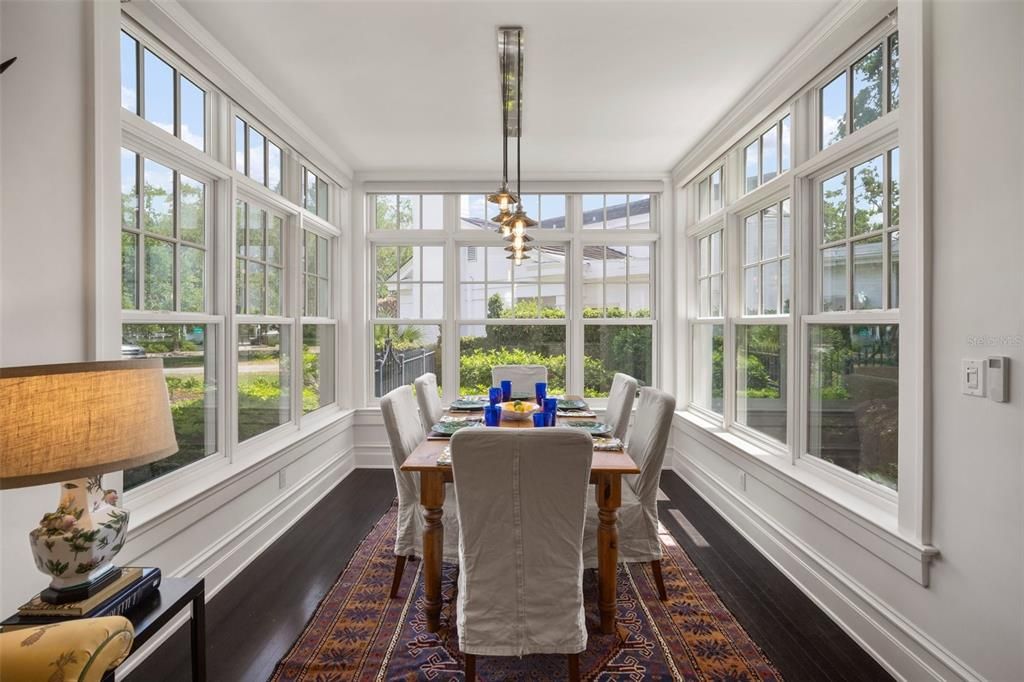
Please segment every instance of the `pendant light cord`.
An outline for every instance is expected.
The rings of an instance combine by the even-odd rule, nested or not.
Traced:
[[[507,32],[502,46],[501,65],[502,91],[502,114],[503,158],[503,187],[507,187],[508,177],[508,109],[507,105],[508,93],[508,79],[506,70],[508,58]]]
[[[517,56],[516,77],[517,85],[516,89],[517,131],[517,196],[519,205],[522,206],[521,179],[521,141],[523,129],[522,113],[521,109],[522,99],[523,69],[522,38],[522,29],[516,31],[516,52]]]

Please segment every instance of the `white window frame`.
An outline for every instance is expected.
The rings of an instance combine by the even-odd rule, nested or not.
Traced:
[[[890,562],[921,583],[927,585],[927,566],[936,549],[930,547],[929,451],[927,396],[930,348],[927,338],[927,208],[924,198],[928,179],[924,89],[924,10],[918,5],[903,6],[897,17],[893,3],[862,9],[861,15],[874,14],[873,28],[853,41],[840,55],[787,99],[792,112],[791,145],[791,170],[737,199],[735,193],[726,193],[729,212],[742,212],[742,206],[786,185],[792,198],[793,301],[788,339],[791,401],[799,391],[801,404],[806,404],[806,327],[810,320],[826,321],[826,317],[803,319],[813,310],[814,266],[806,251],[814,244],[808,223],[815,195],[809,178],[843,157],[872,158],[865,150],[888,136],[895,141],[883,150],[900,147],[900,310],[862,311],[874,323],[896,322],[900,325],[899,466],[899,494],[833,466],[822,466],[792,453],[804,451],[806,414],[796,407],[790,409],[789,432],[800,434],[800,441],[773,465],[761,444],[731,425],[727,430],[694,409],[684,421],[688,428],[702,429],[724,448],[755,459],[782,474],[789,474],[796,486],[857,523],[866,523],[913,558],[912,565],[893,558]],[[900,47],[900,99],[898,108],[820,151],[819,88],[880,43],[888,60],[889,37],[898,23]],[[689,273],[696,267],[696,236],[706,228],[707,221],[696,222],[697,181],[704,173],[686,170],[709,167],[696,153],[681,162],[674,175],[684,205],[679,214],[686,225],[683,254],[691,254],[685,261]],[[729,137],[741,116],[734,114],[711,132],[711,141],[699,149],[727,148],[730,184],[743,180],[743,151],[754,135]],[[761,92],[759,102],[739,104],[737,110],[756,114],[768,96]],[[883,106],[888,108],[889,70],[883,67]],[[727,331],[727,362],[735,364],[733,334]],[[689,372],[679,373],[683,395],[690,396]],[[846,312],[832,321],[856,323]],[[802,54],[792,59],[798,64],[814,60]],[[780,96],[784,85],[776,85],[770,97]],[[692,294],[686,301],[690,311],[697,300]],[[735,400],[730,386],[726,388],[727,401]],[[726,382],[736,369],[726,368]]]
[[[282,150],[282,195],[235,171],[233,142],[235,113],[248,122],[255,120],[132,17],[130,8],[116,12],[118,23],[117,41],[104,54],[119,53],[120,30],[124,30],[146,47],[206,92],[205,152],[199,150],[134,113],[121,108],[119,99],[120,134],[116,144],[118,162],[121,146],[206,184],[207,254],[206,287],[207,313],[188,313],[169,311],[121,310],[120,274],[97,273],[97,280],[103,287],[116,287],[117,295],[104,299],[110,307],[98,306],[102,331],[97,331],[99,356],[115,358],[119,352],[106,346],[121,338],[124,324],[204,324],[214,327],[216,337],[206,352],[214,354],[217,416],[216,452],[125,492],[125,504],[145,521],[182,501],[182,494],[198,494],[220,481],[282,451],[284,447],[342,417],[341,361],[348,345],[341,319],[349,287],[333,277],[329,318],[303,317],[300,297],[301,263],[298,241],[303,229],[312,229],[330,238],[330,274],[342,273],[342,242],[347,233],[332,223],[312,215],[291,199],[299,196],[290,188],[289,179],[295,177],[293,149],[264,125],[258,131]],[[237,440],[237,325],[251,323],[289,324],[292,353],[289,378],[292,420],[238,444]],[[235,313],[235,198],[254,201],[285,216],[282,244],[284,258],[282,316],[244,316]],[[334,325],[334,402],[308,414],[302,415],[302,323]],[[103,253],[118,254],[115,269],[120,267],[120,202],[108,201],[107,193],[120,196],[120,163],[116,164],[97,186],[105,206],[119,206],[109,236],[103,236]],[[324,173],[320,177],[329,184],[335,216],[341,217],[345,191]],[[121,488],[120,473],[111,475],[108,483]]]
[[[479,183],[401,183],[382,181],[366,185],[363,205],[364,227],[367,237],[364,258],[366,295],[364,299],[369,315],[364,335],[367,359],[373,354],[373,328],[375,324],[441,324],[443,344],[443,400],[450,401],[457,397],[459,382],[458,327],[467,324],[500,325],[566,325],[566,391],[570,394],[583,394],[584,324],[642,324],[652,326],[652,381],[660,385],[659,298],[662,284],[658,275],[657,260],[660,256],[662,187],[651,182],[614,184],[610,182],[533,184],[524,194],[566,194],[566,225],[564,229],[531,229],[529,233],[537,242],[566,244],[566,319],[482,319],[462,318],[458,309],[459,249],[463,247],[506,246],[498,234],[476,229],[463,228],[460,219],[460,195],[484,195],[494,189]],[[375,281],[374,246],[383,245],[441,245],[445,246],[444,312],[442,320],[402,319],[379,319],[375,317],[374,287]],[[582,301],[582,283],[578,274],[583,261],[583,245],[651,245],[651,318],[589,318],[584,322],[581,308],[576,312],[577,303]],[[444,193],[444,230],[373,230],[376,195],[408,195]],[[582,229],[582,194],[651,194],[651,229]],[[374,396],[373,363],[366,360],[364,368],[365,401],[372,406],[379,404],[379,398]],[[606,399],[592,399],[593,406],[602,407]]]

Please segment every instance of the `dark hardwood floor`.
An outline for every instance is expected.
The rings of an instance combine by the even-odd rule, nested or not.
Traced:
[[[395,495],[393,475],[387,470],[356,470],[209,602],[207,610],[208,670],[210,681],[260,682],[267,679],[301,631],[322,597],[340,574],[357,545],[392,502]],[[665,473],[661,487],[670,499],[659,503],[661,520],[686,551],[728,608],[779,669],[786,680],[890,680],[886,672],[675,474]],[[127,677],[128,682],[175,682],[188,680],[188,628],[182,628]]]

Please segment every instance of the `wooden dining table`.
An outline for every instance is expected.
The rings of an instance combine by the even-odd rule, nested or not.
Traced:
[[[438,465],[437,460],[448,443],[447,439],[428,439],[417,446],[401,466],[401,471],[418,472],[420,479],[420,499],[424,517],[423,538],[423,565],[425,604],[428,632],[439,631],[442,603],[442,570],[443,538],[442,509],[445,499],[445,484],[454,481],[451,465]],[[599,608],[601,633],[610,634],[615,631],[615,621],[618,547],[617,512],[621,502],[621,487],[623,474],[639,474],[640,470],[626,451],[595,450],[593,454],[590,482],[595,485],[595,490],[599,521],[597,533],[598,557]],[[501,428],[534,428],[532,418],[521,421],[502,419]],[[592,417],[559,417],[559,421],[597,421]],[[465,411],[451,414],[466,415]]]

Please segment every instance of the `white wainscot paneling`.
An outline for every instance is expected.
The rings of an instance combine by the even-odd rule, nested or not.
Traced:
[[[349,413],[319,430],[264,459],[236,476],[201,493],[191,500],[131,531],[128,542],[117,560],[124,565],[158,566],[168,576],[201,576],[205,578],[207,602],[212,597],[296,522],[355,468],[353,414]],[[188,621],[186,617],[179,617],[131,657],[119,671],[119,679],[131,671],[178,627]]]
[[[928,589],[921,583],[920,567],[897,549],[832,515],[817,504],[802,498],[792,485],[762,466],[731,455],[698,431],[685,417],[677,415],[667,458],[673,462],[675,472],[856,641],[898,679],[913,680],[984,679],[901,613],[893,595]]]

